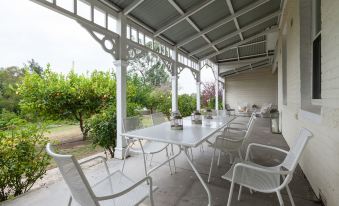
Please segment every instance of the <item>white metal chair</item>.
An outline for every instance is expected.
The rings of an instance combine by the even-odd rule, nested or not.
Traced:
[[[232,162],[232,154],[237,152],[241,160],[242,159],[241,148],[246,139],[250,136],[251,136],[254,126],[256,118],[254,115],[249,124],[249,127],[243,136],[242,136],[238,134],[230,133],[225,133],[227,134],[217,136],[215,142],[210,146],[214,148],[214,150],[211,162],[209,174],[208,178],[208,182],[210,182],[213,166],[216,150],[220,151],[217,164],[219,165],[220,159],[220,153],[222,152],[228,154],[230,158],[230,162]]]
[[[167,159],[169,159],[168,148],[169,144],[157,142],[148,141],[134,140],[136,139],[126,137],[127,145],[126,152],[125,150],[124,160],[122,168],[122,171],[124,171],[125,164],[127,155],[130,151],[137,154],[142,154],[144,159],[144,168],[146,176],[148,176],[147,173],[146,156],[144,155],[151,155],[150,166],[151,164],[153,155],[157,153],[159,153],[165,150],[166,150],[166,155]],[[130,117],[123,119],[123,131],[126,132],[142,128],[143,127],[139,117],[135,116],[136,117]],[[169,161],[170,174],[172,174],[172,171],[171,166]]]
[[[70,190],[71,194],[68,204],[68,206],[72,205],[72,199],[74,198],[76,202],[83,206],[124,205],[136,205],[140,203],[149,196],[151,205],[154,205],[153,200],[153,192],[156,188],[152,186],[152,178],[148,176],[137,182],[131,180],[120,171],[110,173],[106,162],[106,158],[100,156],[84,161],[79,164],[73,155],[65,155],[57,154],[52,150],[50,142],[46,147],[47,153],[55,160],[64,179]],[[98,182],[92,185],[91,186],[82,170],[81,165],[97,159],[103,160],[107,174],[107,175]]]
[[[153,125],[157,125],[165,122],[169,120],[167,118],[162,112],[157,112],[159,113],[155,113],[151,114],[151,117]],[[174,148],[172,143],[171,146],[171,155],[174,155]],[[176,166],[175,159],[173,159],[174,168],[174,172],[176,172]],[[153,155],[151,155],[151,159],[150,164],[152,161]]]
[[[245,133],[248,129],[254,117],[256,117],[256,113],[254,112],[253,112],[250,117],[248,122],[247,123],[239,122],[233,122],[235,121],[230,122],[224,130],[225,133],[229,131],[245,131]]]
[[[245,161],[242,161],[233,165],[231,168],[222,178],[227,180],[231,182],[231,186],[227,206],[230,206],[235,183],[240,185],[238,200],[240,200],[242,188],[243,186],[255,191],[266,193],[275,193],[277,194],[280,205],[283,206],[284,204],[281,194],[281,190],[286,187],[289,198],[291,202],[292,206],[295,206],[290,189],[289,189],[288,185],[292,179],[293,175],[303,151],[309,139],[312,135],[312,133],[306,129],[302,128],[294,144],[290,150],[291,151],[286,151],[279,148],[266,145],[259,144],[253,143],[249,145],[247,149]],[[253,147],[259,147],[273,150],[281,152],[286,154],[286,156],[282,163],[276,166],[270,167],[263,166],[249,161],[249,155]]]
[[[234,115],[235,115],[235,109],[231,108],[229,104],[225,104],[225,108],[227,112],[227,113],[229,116]]]

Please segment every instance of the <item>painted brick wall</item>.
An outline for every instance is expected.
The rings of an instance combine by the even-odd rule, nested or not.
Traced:
[[[255,104],[261,106],[264,104],[271,103],[277,106],[277,75],[272,73],[271,68],[265,68],[256,70],[244,72],[237,75],[231,76],[226,78],[226,103],[230,104],[231,108],[237,108],[238,105],[245,102],[251,105]]]
[[[283,105],[282,98],[281,36],[279,39],[277,53],[278,51],[278,102],[279,108],[282,114],[282,131],[285,138],[290,145],[292,145],[298,130],[302,127],[309,129],[314,135],[310,141],[305,151],[300,164],[305,174],[309,180],[316,194],[319,195],[320,191],[326,200],[328,206],[333,206],[338,205],[339,199],[339,9],[339,0],[322,0],[322,100],[313,103],[322,106],[320,115],[316,115],[301,110],[300,79],[300,45],[299,0],[288,0],[284,14],[283,21],[283,29],[286,24],[287,28],[287,106]]]

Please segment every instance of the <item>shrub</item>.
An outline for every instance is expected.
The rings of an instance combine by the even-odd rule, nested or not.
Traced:
[[[89,119],[86,122],[85,126],[86,128],[89,132],[89,136],[92,140],[94,145],[98,145],[102,147],[107,151],[110,153],[111,157],[115,156],[114,155],[114,150],[116,138],[116,115],[114,107],[109,107],[108,109],[104,109],[99,113],[94,115]]]
[[[39,178],[42,178],[46,171],[50,158],[45,152],[45,146],[48,140],[49,139],[43,136],[44,128],[31,125],[33,126],[27,126],[19,129],[17,128],[10,131],[0,131],[0,201],[8,200],[8,198],[17,196],[29,190]]]
[[[182,94],[183,95],[179,95],[178,100],[178,105],[180,112],[183,117],[190,116],[196,109],[196,99],[194,95]]]

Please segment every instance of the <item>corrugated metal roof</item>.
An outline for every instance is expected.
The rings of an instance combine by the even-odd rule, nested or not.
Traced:
[[[239,26],[242,27],[246,26],[247,25],[268,15],[278,10],[279,10],[280,2],[281,1],[268,1],[268,2],[250,11],[244,15],[243,15],[238,18]]]
[[[175,44],[183,41],[187,44],[182,45],[181,48],[189,52],[193,52],[209,44],[206,39],[195,35],[199,32],[186,20],[190,19],[199,29],[203,31],[217,23],[224,20],[223,24],[210,30],[205,34],[209,41],[213,42],[222,38],[237,30],[234,21],[230,18],[231,12],[225,0],[216,0],[188,17],[181,22],[161,32],[163,36]],[[177,19],[182,15],[168,0],[144,0],[141,4],[136,7],[129,15],[156,31]],[[233,9],[236,14],[243,9],[247,9],[249,5],[255,4],[259,5],[236,18],[239,24],[240,29],[253,23],[281,9],[282,0],[269,0],[265,3],[262,3],[262,0],[231,0]],[[250,44],[252,43],[265,40],[265,36],[245,43],[249,46],[239,48],[239,53],[240,57],[245,56],[259,54],[266,52],[266,41],[259,44]],[[212,47],[211,47],[193,56],[202,59],[212,54],[211,60],[216,61],[223,59],[238,58],[236,49],[225,50],[223,53],[216,55],[216,50]],[[271,19],[241,33],[245,40],[267,29],[278,25],[278,16]],[[172,0],[183,12],[190,11],[208,0]],[[230,38],[223,41],[215,45],[219,50],[242,41],[239,35],[230,35]],[[123,9],[132,4],[136,0],[108,0],[117,6]],[[193,36],[194,38],[186,40]]]
[[[236,35],[232,37],[231,38],[220,43],[215,46],[220,50],[225,48],[231,45],[232,44],[233,44],[240,41],[241,40],[239,36],[240,35]]]
[[[237,51],[236,49],[232,49],[219,55],[217,55],[217,59],[237,59]]]
[[[203,58],[203,57],[215,52],[216,51],[212,48],[210,48],[206,50],[195,55],[195,56],[199,58]]]
[[[191,44],[184,45],[183,47],[186,51],[191,52],[194,50],[196,50],[202,47],[203,46],[207,45],[207,43],[205,39],[202,38],[204,37],[200,37],[198,38],[190,43]]]
[[[183,21],[164,32],[163,34],[172,41],[174,42],[178,42],[180,40],[188,37],[194,34],[196,31],[187,21]]]
[[[216,1],[206,7],[197,13],[191,16],[191,19],[197,24],[200,29],[204,28],[217,21],[230,15],[230,13],[225,0],[216,0]]]
[[[172,20],[176,17],[180,16],[180,15],[170,3],[166,0],[145,0],[144,2],[140,4],[137,8],[132,11],[131,15],[145,23],[147,25],[155,29],[156,30],[163,26]]]
[[[256,44],[249,46],[240,47],[239,50],[239,54],[240,58],[243,57],[254,55],[257,55],[266,53],[266,43],[264,42],[262,43]]]
[[[254,27],[242,33],[244,37],[244,38],[248,38],[261,32],[268,28],[273,27],[271,26],[277,25],[277,18],[274,18],[272,19]]]
[[[231,21],[226,24],[225,24],[214,30],[206,34],[212,41],[214,41],[220,38],[225,36],[226,35],[235,31],[236,31],[236,27],[234,23],[234,21]]]

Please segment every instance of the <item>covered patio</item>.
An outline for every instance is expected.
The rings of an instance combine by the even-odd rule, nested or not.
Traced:
[[[196,177],[192,169],[185,160],[183,156],[179,156],[177,160],[177,173],[170,175],[167,165],[162,167],[151,175],[155,185],[160,188],[154,194],[154,204],[166,206],[173,205],[207,205],[207,194]],[[33,205],[38,206],[47,205],[52,206],[67,205],[68,199],[70,193],[68,188],[59,173],[55,175],[55,179],[38,190],[34,190],[14,200],[3,204],[5,206],[20,206]],[[223,155],[221,159],[221,163],[219,167],[215,166],[213,175],[211,181],[208,185],[212,193],[213,205],[225,205],[227,201],[230,185],[228,181],[221,179],[221,177],[230,167],[228,156]],[[299,166],[290,185],[296,205],[301,206],[321,206]],[[269,123],[268,119],[259,119],[256,122],[253,134],[246,144],[254,142],[277,146],[283,149],[289,149],[281,134],[272,134],[269,128]],[[255,193],[251,195],[248,190],[244,190],[242,200],[238,202],[235,197],[232,205],[245,205],[272,206],[279,205],[276,195],[272,194]],[[195,163],[203,178],[207,180],[211,158],[213,150],[205,144],[203,152],[198,148],[193,150]],[[142,155],[129,157],[126,163],[126,173],[132,178],[137,180],[143,177],[145,173],[138,171],[143,169],[142,160]],[[255,161],[261,164],[268,165],[275,165],[284,158],[281,154],[265,150],[258,150],[254,155]],[[105,174],[104,168],[102,164],[98,164],[85,169],[85,173],[90,180],[91,183],[101,179]],[[115,159],[111,159],[108,164],[111,172],[122,168],[122,161]],[[160,163],[166,155],[156,155],[153,160],[152,167]],[[283,197],[285,201],[286,205],[290,205],[286,192],[283,192]],[[241,117],[236,122],[246,122],[249,118]],[[149,200],[145,200],[141,205],[149,205]],[[235,190],[238,191],[238,186]]]
[[[112,55],[115,68],[117,84],[116,89],[117,138],[114,154],[115,158],[109,161],[110,170],[120,169],[127,145],[125,140],[123,122],[127,116],[126,81],[128,62],[150,51],[159,57],[171,74],[172,89],[171,108],[172,113],[178,111],[178,78],[182,70],[190,69],[196,81],[196,110],[201,111],[201,68],[212,67],[215,79],[215,98],[219,98],[218,89],[222,88],[222,106],[215,100],[215,110],[226,109],[229,104],[233,108],[237,107],[240,100],[263,108],[265,103],[273,104],[280,113],[280,134],[272,134],[270,130],[269,118],[260,118],[255,122],[254,131],[242,148],[244,154],[248,144],[252,142],[274,146],[288,150],[294,143],[301,128],[307,128],[313,135],[306,148],[290,185],[296,205],[310,206],[323,204],[333,206],[338,204],[338,132],[338,69],[339,62],[337,58],[339,41],[337,28],[339,13],[332,4],[339,6],[338,1],[294,0],[160,0],[75,0],[71,1],[59,0],[31,0],[34,2],[75,20],[101,45],[104,51]],[[194,164],[198,172],[194,168],[189,160],[185,161],[181,155],[177,159],[177,173],[170,175],[166,164],[151,175],[155,185],[159,187],[154,193],[155,205],[209,205],[205,184],[213,151],[203,138],[204,150],[197,144],[193,146]],[[67,203],[69,193],[65,184],[60,179],[55,183],[24,195],[15,200],[4,203],[5,206],[16,205],[63,205]],[[214,170],[211,183],[206,184],[210,191],[211,205],[226,205],[231,183],[220,178],[231,167],[227,156],[222,156],[220,168]],[[248,189],[244,189],[241,202],[233,198],[232,205],[280,205],[275,194],[250,193]],[[144,177],[142,170],[142,155],[132,156],[126,160],[126,174],[135,179]],[[272,151],[260,150],[254,153],[254,161],[264,165],[275,165],[285,157]],[[96,165],[86,170],[91,180],[98,180],[104,171]],[[281,190],[284,202],[289,205],[289,200],[285,190]],[[249,122],[249,117],[237,117],[234,121]],[[154,165],[163,160],[155,156]],[[190,147],[180,145],[186,153]],[[150,205],[147,200],[141,204]]]

